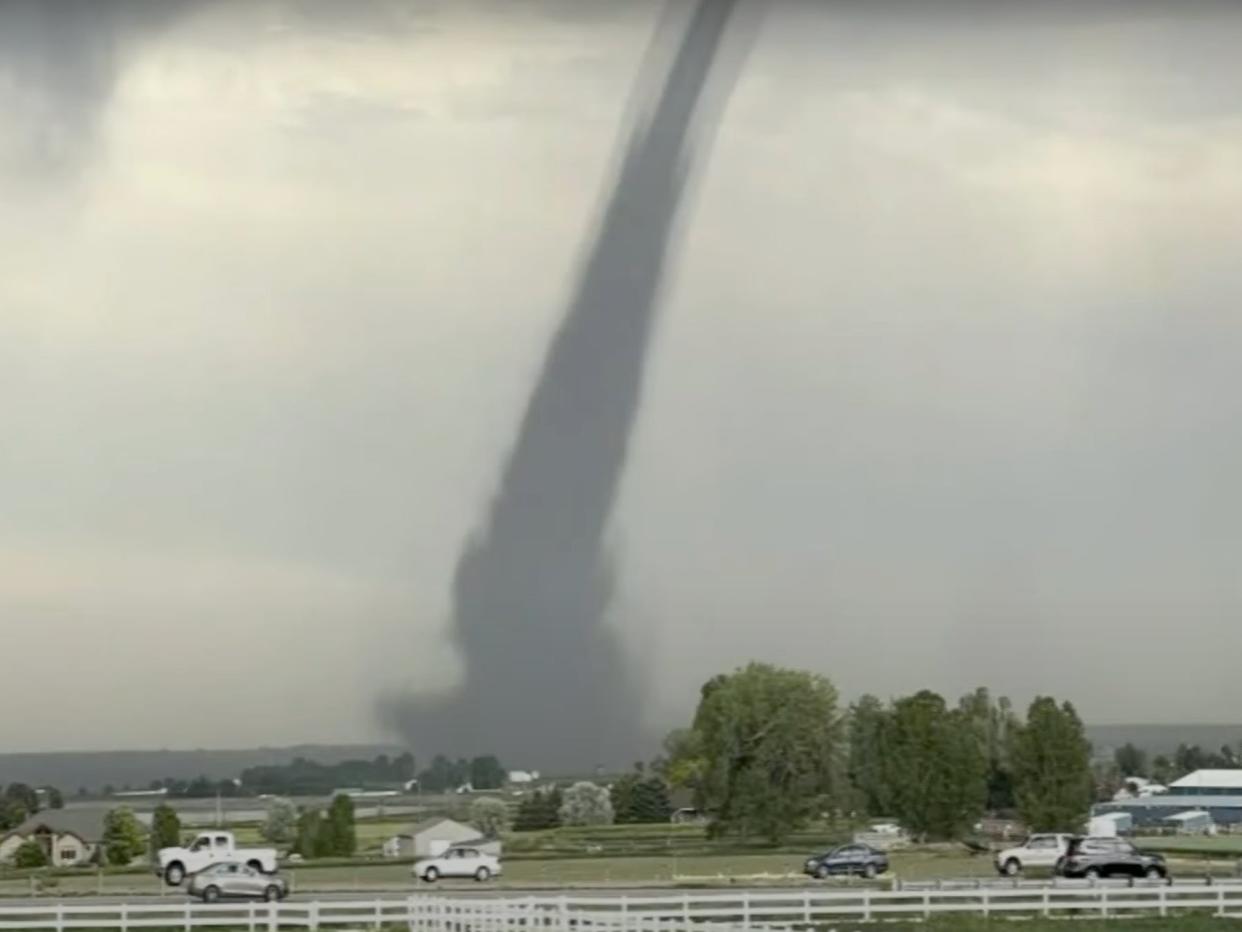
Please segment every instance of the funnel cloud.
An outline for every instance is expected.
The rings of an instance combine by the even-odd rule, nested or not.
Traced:
[[[415,696],[397,701],[388,711],[401,731],[416,747],[458,751],[492,750],[511,758],[533,754],[543,762],[623,760],[640,749],[638,684],[605,622],[612,582],[604,543],[640,402],[641,385],[677,216],[684,195],[691,134],[702,111],[705,91],[736,4],[730,0],[703,0],[695,6],[654,108],[640,117],[567,312],[545,360],[482,535],[468,543],[458,565],[454,585],[454,634],[465,660],[465,682],[453,697],[430,703]]]

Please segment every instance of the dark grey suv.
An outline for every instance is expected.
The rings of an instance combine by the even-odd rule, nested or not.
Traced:
[[[857,875],[872,879],[890,868],[887,853],[863,844],[849,844],[834,849],[824,854],[810,858],[805,862],[804,873],[822,879],[835,875]]]
[[[1168,876],[1167,865],[1163,856],[1157,853],[1145,852],[1138,849],[1126,839],[1115,837],[1076,837],[1071,839],[1066,853],[1056,865],[1055,873],[1061,877],[1094,879],[1112,877],[1130,877],[1164,881]]]

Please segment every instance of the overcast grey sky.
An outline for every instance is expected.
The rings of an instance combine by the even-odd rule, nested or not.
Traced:
[[[1233,720],[1242,697],[1242,432],[1242,116],[1237,4],[787,3],[770,8],[686,208],[610,538],[618,578],[609,620],[644,678],[642,715],[653,729],[685,719],[702,679],[755,657],[828,673],[846,696],[936,688],[956,695],[982,682],[1023,702],[1038,690],[1074,699],[1090,721]],[[483,517],[614,168],[629,93],[662,8],[656,3],[167,3],[48,3],[0,0],[0,612],[5,660],[0,669],[2,747],[225,746],[381,737],[373,702],[382,689],[451,687],[461,671],[449,637],[452,577],[462,546]]]

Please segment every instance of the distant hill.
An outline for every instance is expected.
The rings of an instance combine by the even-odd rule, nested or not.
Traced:
[[[18,753],[0,754],[0,783],[22,782],[34,785],[52,785],[62,789],[66,796],[74,794],[80,786],[96,792],[105,786],[145,788],[154,780],[169,777],[189,780],[201,774],[216,780],[234,778],[244,769],[253,766],[286,764],[299,757],[327,764],[353,759],[371,759],[380,754],[399,755],[403,749],[387,745],[300,745],[291,747],[232,750],[163,750],[141,751]]]
[[[1242,740],[1242,725],[1195,724],[1175,725],[1133,724],[1129,725],[1087,725],[1087,733],[1097,752],[1118,748],[1129,742],[1152,755],[1163,754],[1172,755],[1180,744],[1197,745],[1208,751],[1216,751],[1226,744],[1236,747]]]

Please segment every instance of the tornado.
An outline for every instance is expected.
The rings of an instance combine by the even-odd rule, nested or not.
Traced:
[[[464,681],[455,693],[437,699],[403,698],[388,703],[387,717],[419,752],[490,753],[547,768],[627,762],[642,749],[640,729],[642,703],[635,677],[605,620],[612,592],[612,573],[604,542],[640,404],[642,382],[678,214],[686,189],[692,135],[707,138],[705,90],[716,94],[732,82],[718,59],[736,4],[731,0],[700,0],[693,9],[653,104],[641,108],[567,309],[546,356],[482,530],[464,549],[455,572],[453,634],[464,661]]]

